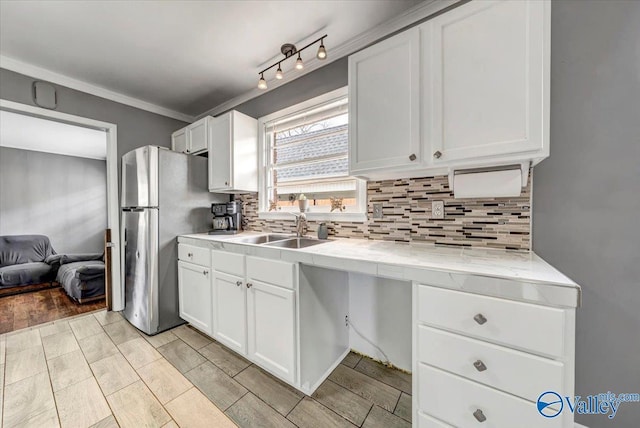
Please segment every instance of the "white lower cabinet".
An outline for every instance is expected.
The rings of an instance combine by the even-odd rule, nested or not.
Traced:
[[[250,359],[273,373],[290,382],[295,382],[296,331],[295,312],[295,291],[251,279],[247,293],[248,321],[248,355]]]
[[[181,318],[190,323],[195,327],[208,335],[212,335],[212,324],[211,289],[210,268],[179,260],[178,265],[179,312]]]
[[[212,298],[213,320],[212,336],[231,349],[244,356],[271,373],[292,384],[296,383],[297,339],[296,306],[297,272],[297,264],[214,250],[212,254],[213,276],[213,293]]]
[[[233,350],[241,354],[246,354],[246,344],[247,332],[245,286],[244,278],[215,271],[213,277],[213,337]]]
[[[542,392],[553,391],[563,396],[573,396],[574,384],[574,349],[575,309],[551,307],[480,295],[422,284],[414,283],[414,360],[413,364],[414,386],[414,417],[420,427],[437,427],[444,426],[469,427],[473,426],[504,427],[512,426],[573,428],[573,414],[567,410],[553,419],[538,413],[536,402]],[[476,279],[470,276],[468,283]]]

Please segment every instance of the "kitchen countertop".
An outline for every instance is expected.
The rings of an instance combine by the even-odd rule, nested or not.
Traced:
[[[533,252],[519,252],[495,249],[473,248],[453,248],[424,243],[414,244],[348,238],[335,238],[321,244],[299,249],[291,249],[241,243],[237,240],[250,236],[262,235],[266,233],[245,232],[235,235],[219,235],[195,234],[178,236],[178,242],[262,257],[277,259],[328,268],[362,273],[394,279],[416,281],[438,286],[489,295],[556,306],[575,307],[580,304],[580,287]]]

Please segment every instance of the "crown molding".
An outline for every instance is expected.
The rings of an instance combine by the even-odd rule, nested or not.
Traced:
[[[40,79],[86,93],[143,110],[153,113],[190,123],[194,121],[194,117],[132,97],[86,82],[79,80],[54,72],[50,70],[29,64],[6,56],[0,55],[0,67],[12,71],[29,76],[36,79]]]
[[[341,58],[352,54],[370,45],[383,38],[401,30],[459,2],[463,2],[466,0],[427,0],[386,21],[379,25],[356,36],[339,46],[328,48],[328,57],[324,60],[319,60],[315,58],[305,62],[304,70],[291,69],[285,72],[283,80],[272,79],[268,81],[268,88],[265,90],[254,88],[196,116],[196,120],[207,115],[215,116],[232,109],[241,104],[277,88]],[[258,77],[258,69],[256,69],[256,82]],[[331,42],[328,36],[326,45]]]

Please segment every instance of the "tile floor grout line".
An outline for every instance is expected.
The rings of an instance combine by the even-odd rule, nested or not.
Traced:
[[[369,409],[367,414],[360,425],[358,426],[363,428],[364,424],[371,413],[372,410],[375,405],[373,402]]]
[[[288,418],[288,417],[295,408],[303,401],[306,396],[306,394],[302,394],[304,395],[298,401],[291,409],[285,416],[284,414],[285,418],[289,419]],[[295,423],[294,424],[295,426]]]
[[[402,396],[402,391],[400,391],[400,396],[399,394],[398,399],[394,407],[394,409],[389,413],[395,414],[395,412],[399,404],[400,400]]]
[[[243,394],[224,410],[223,409],[223,413],[224,413],[228,410],[234,405],[248,394],[251,392],[248,389],[244,388],[247,391]],[[212,404],[216,405],[216,407],[218,406],[214,403]],[[220,410],[222,410],[221,408]]]
[[[53,397],[54,401],[54,405],[56,413],[56,418],[58,421],[58,425],[61,426],[60,414],[58,408],[58,403],[53,386],[49,364],[49,360],[46,358],[46,354],[44,349],[44,345],[42,342],[42,338],[40,329],[38,329],[38,335],[39,335],[42,348],[43,355],[45,356],[45,363],[47,367],[47,374],[49,382],[51,389],[51,393]],[[4,400],[4,393],[3,395],[3,402]]]

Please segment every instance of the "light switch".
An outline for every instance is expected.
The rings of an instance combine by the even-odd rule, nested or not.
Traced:
[[[374,203],[373,206],[373,218],[376,219],[382,219],[383,217],[383,212],[382,208],[383,204],[381,203]]]

